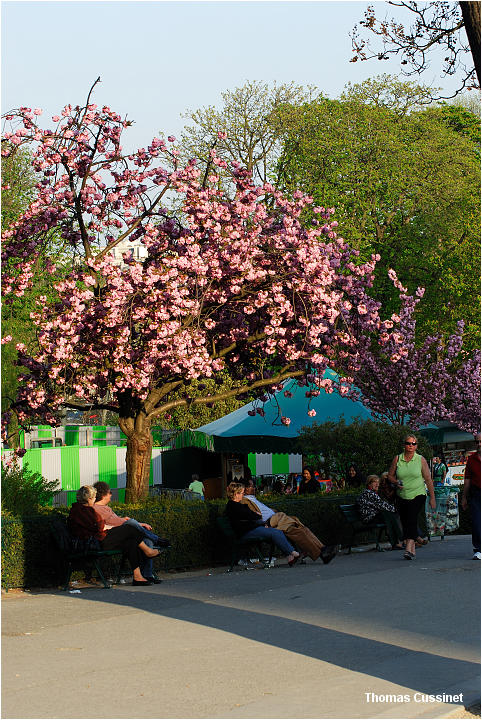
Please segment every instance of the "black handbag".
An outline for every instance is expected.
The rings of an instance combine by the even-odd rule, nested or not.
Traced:
[[[96,538],[92,536],[87,538],[71,537],[72,548],[72,552],[77,553],[96,552],[101,550],[100,541]]]

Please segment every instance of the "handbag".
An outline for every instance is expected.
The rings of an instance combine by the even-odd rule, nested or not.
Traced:
[[[77,553],[97,552],[101,550],[100,541],[96,538],[92,536],[87,538],[71,537],[72,552]]]

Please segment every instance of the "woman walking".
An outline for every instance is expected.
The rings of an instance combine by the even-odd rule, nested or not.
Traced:
[[[417,440],[414,435],[408,435],[404,442],[404,451],[393,459],[388,476],[389,481],[398,485],[397,493],[399,498],[398,507],[403,530],[403,535],[406,543],[405,548],[404,558],[412,561],[415,557],[415,544],[418,536],[417,525],[417,517],[425,503],[426,493],[425,486],[427,487],[430,498],[430,505],[432,509],[436,509],[436,504],[430,471],[426,460],[416,452]]]

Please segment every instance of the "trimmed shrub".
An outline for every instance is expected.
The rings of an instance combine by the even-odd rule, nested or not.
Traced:
[[[394,457],[402,452],[404,438],[409,434],[414,434],[418,441],[417,451],[429,461],[433,456],[433,451],[426,438],[419,433],[413,431],[407,426],[399,426],[368,420],[364,421],[357,419],[348,425],[342,419],[336,422],[330,421],[320,424],[315,423],[309,428],[304,428],[298,437],[298,449],[310,464],[329,474],[335,473],[344,476],[349,466],[353,464],[366,476],[370,474],[379,474],[388,470]]]
[[[1,503],[2,511],[6,510],[16,515],[32,515],[42,506],[51,504],[53,495],[57,488],[57,481],[47,481],[40,473],[31,471],[28,466],[21,467],[17,464],[9,467],[2,464],[1,475]]]
[[[163,570],[167,569],[178,570],[228,564],[230,557],[229,549],[216,528],[216,518],[224,512],[226,500],[190,501],[167,498],[153,498],[138,504],[113,505],[113,510],[122,516],[129,516],[150,524],[159,535],[170,539],[173,548],[155,560],[155,568]],[[51,520],[57,516],[67,517],[68,508],[42,508],[37,515],[18,517],[9,512],[2,511],[2,587],[7,589],[17,587],[51,587],[59,585],[62,579],[58,576],[55,550],[50,539]],[[353,503],[358,493],[354,492],[342,494],[321,494],[310,496],[283,496],[279,495],[263,496],[263,502],[276,509],[298,517],[324,542],[346,545],[350,537],[350,529],[338,508],[339,504]],[[471,532],[469,511],[460,511],[460,533],[466,534]],[[368,533],[357,537],[357,544],[373,540],[375,535]],[[116,565],[107,563],[104,567],[108,575],[114,576]],[[73,578],[82,576],[78,571]]]

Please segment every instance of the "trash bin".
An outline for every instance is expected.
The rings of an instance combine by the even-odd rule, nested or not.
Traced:
[[[459,527],[458,497],[459,488],[452,486],[434,487],[434,492],[436,503],[436,507],[434,511],[429,504],[429,495],[426,499],[426,521],[429,537],[438,536],[443,540],[446,533],[454,530]]]

